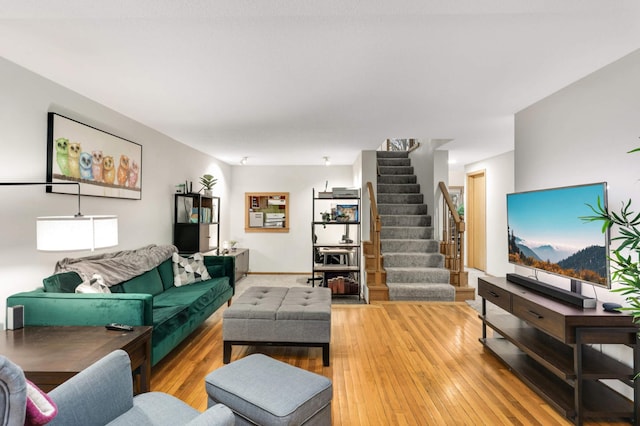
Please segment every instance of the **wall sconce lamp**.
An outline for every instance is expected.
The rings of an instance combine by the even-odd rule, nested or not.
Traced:
[[[325,156],[323,157],[325,166],[329,166],[331,164],[328,156]]]
[[[117,216],[111,215],[102,215],[86,216],[81,214],[80,203],[81,196],[80,191],[80,184],[76,182],[0,182],[0,186],[23,186],[44,185],[48,186],[59,185],[77,185],[78,191],[78,213],[72,216],[56,216],[38,217],[36,222],[37,250],[44,251],[66,251],[89,250],[93,251],[97,248],[112,247],[118,245],[118,227]]]
[[[241,161],[240,159],[240,164],[242,165],[246,165],[247,163],[247,159],[249,158],[245,157],[242,157]]]

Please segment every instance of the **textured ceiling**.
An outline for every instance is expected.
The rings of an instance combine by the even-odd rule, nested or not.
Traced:
[[[0,55],[119,112],[232,165],[247,156],[251,165],[323,164],[322,157],[329,156],[333,164],[352,164],[361,149],[376,149],[386,138],[451,139],[444,147],[460,165],[512,150],[514,113],[640,47],[640,1],[575,0],[571,1],[491,0],[438,1],[422,0],[364,1],[351,0],[301,1],[171,1],[1,0],[0,5]]]

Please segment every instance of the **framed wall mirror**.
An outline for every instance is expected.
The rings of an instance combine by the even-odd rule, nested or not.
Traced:
[[[289,232],[289,192],[257,192],[255,193],[245,193],[245,232]]]

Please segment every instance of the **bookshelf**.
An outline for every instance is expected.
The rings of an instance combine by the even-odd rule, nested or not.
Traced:
[[[215,196],[207,196],[196,193],[174,194],[174,223],[173,242],[181,253],[209,252],[218,250],[220,243],[220,226],[219,222],[220,210],[220,198]]]

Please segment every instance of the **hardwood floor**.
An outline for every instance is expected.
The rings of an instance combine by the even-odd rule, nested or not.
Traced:
[[[326,376],[333,380],[332,418],[335,425],[571,425],[509,371],[494,356],[485,352],[478,340],[481,333],[481,324],[476,312],[464,302],[434,303],[383,302],[373,305],[332,305],[331,367],[323,367],[321,348],[233,347],[232,361],[253,352],[262,352],[280,360]],[[204,378],[208,373],[222,366],[222,337],[221,317],[224,307],[211,317],[180,346],[152,369],[151,390],[172,394],[200,410],[206,409]],[[626,423],[589,422],[590,425],[610,425]]]

